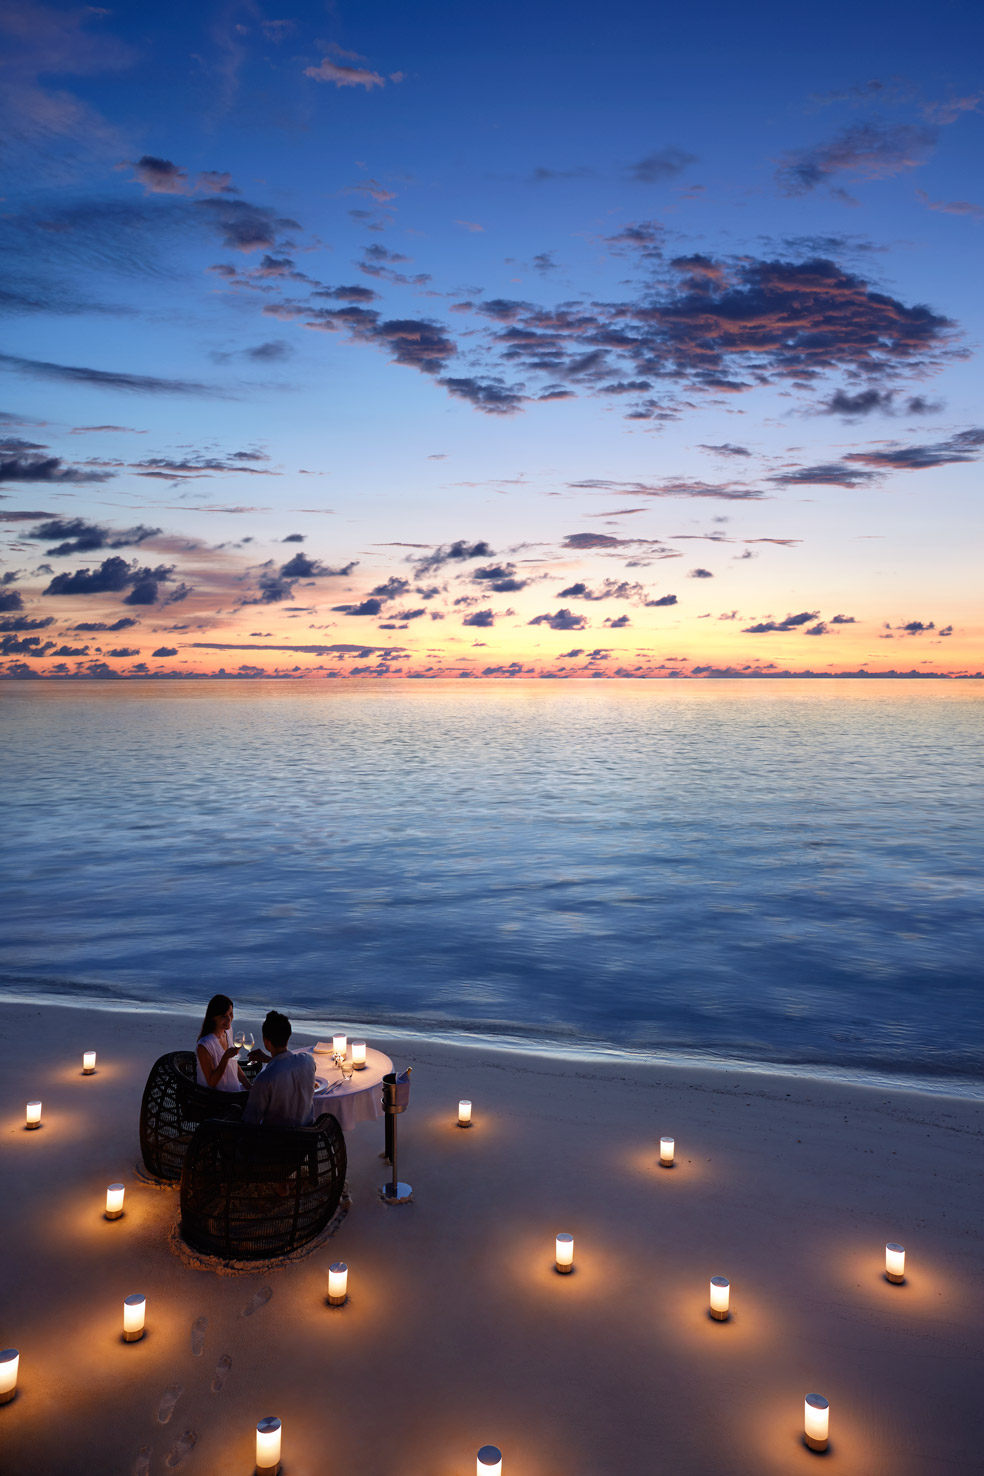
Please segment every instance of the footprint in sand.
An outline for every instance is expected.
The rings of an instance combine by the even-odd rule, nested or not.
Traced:
[[[141,1447],[136,1456],[132,1469],[132,1476],[148,1476],[151,1464],[152,1453],[149,1447]]]
[[[268,1302],[274,1293],[271,1287],[263,1287],[257,1291],[243,1309],[241,1315],[245,1317],[251,1316]]]
[[[186,1430],[167,1456],[165,1463],[168,1469],[174,1469],[180,1466],[196,1445],[198,1437],[195,1431]]]
[[[156,1417],[159,1424],[164,1425],[170,1421],[176,1404],[183,1391],[183,1387],[173,1383],[165,1389],[160,1401]]]
[[[218,1393],[222,1388],[229,1371],[232,1365],[232,1360],[230,1355],[226,1354],[219,1359],[215,1372],[211,1387],[212,1393]]]
[[[191,1330],[191,1349],[193,1356],[199,1357],[203,1353],[205,1341],[205,1334],[209,1320],[201,1315],[193,1324]]]

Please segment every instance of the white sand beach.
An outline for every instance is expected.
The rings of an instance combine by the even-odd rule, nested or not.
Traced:
[[[0,1007],[4,1031],[1,1345],[20,1348],[18,1397],[0,1410],[0,1469],[35,1476],[74,1472],[250,1476],[257,1419],[274,1414],[283,1421],[283,1476],[473,1476],[477,1448],[491,1442],[503,1450],[503,1476],[657,1475],[808,1476],[818,1462],[847,1476],[955,1476],[982,1470],[984,1104],[951,1097],[749,1072],[605,1061],[586,1064],[525,1054],[369,1038],[414,1072],[412,1106],[400,1120],[400,1172],[415,1188],[412,1205],[380,1203],[382,1124],[362,1124],[348,1136],[351,1208],[332,1237],[292,1263],[236,1275],[189,1266],[174,1243],[179,1195],[139,1179],[138,1113],[144,1080],[158,1054],[194,1043],[194,1018],[11,1003]],[[804,1395],[816,1391],[830,1400],[830,1450],[818,1456],[801,1442]],[[122,1299],[136,1291],[147,1295],[147,1337],[121,1342]],[[326,1308],[327,1266],[338,1259],[350,1265],[349,1304]],[[730,1278],[733,1314],[727,1323],[708,1318],[708,1279]],[[575,1273],[560,1277],[552,1267],[555,1232],[575,1235]],[[906,1246],[906,1283],[895,1287],[883,1275],[886,1240]],[[126,1216],[112,1223],[102,1218],[107,1184],[126,1183]],[[676,1137],[676,1167],[657,1167],[659,1134]],[[43,1100],[43,1129],[24,1131],[24,1106]],[[474,1128],[454,1124],[459,1096],[474,1100]],[[80,1074],[84,1048],[98,1051],[96,1074]],[[315,1038],[296,1020],[294,1045]]]

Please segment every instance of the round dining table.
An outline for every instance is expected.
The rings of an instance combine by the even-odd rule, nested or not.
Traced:
[[[311,1046],[308,1050],[313,1055],[316,1065],[316,1078],[314,1102],[315,1117],[324,1112],[330,1112],[336,1117],[343,1131],[347,1132],[361,1122],[379,1120],[383,1117],[381,1084],[383,1075],[393,1071],[393,1063],[386,1054],[367,1046],[365,1069],[353,1071],[350,1081],[346,1080],[330,1052],[321,1052]]]

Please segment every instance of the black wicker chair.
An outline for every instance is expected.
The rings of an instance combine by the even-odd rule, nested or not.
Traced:
[[[232,1260],[255,1260],[282,1256],[310,1241],[323,1230],[337,1209],[345,1182],[347,1156],[343,1133],[335,1117],[324,1113],[311,1127],[283,1129],[218,1120],[203,1121],[195,1134],[186,1157],[181,1182],[181,1231],[186,1243],[199,1252]]]
[[[201,1122],[210,1118],[240,1119],[248,1097],[248,1092],[221,1092],[197,1084],[195,1054],[189,1051],[167,1053],[156,1061],[146,1083],[140,1111],[140,1140],[143,1162],[149,1174],[160,1180],[175,1182],[180,1179],[185,1156],[195,1131]]]

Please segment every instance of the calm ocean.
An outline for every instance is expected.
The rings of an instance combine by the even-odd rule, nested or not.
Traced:
[[[2,683],[4,770],[0,995],[201,1006],[214,990],[229,992],[244,1023],[257,1022],[270,1004],[316,1019],[560,1044],[971,1079],[984,1065],[981,742],[984,682],[760,680],[692,682]]]

